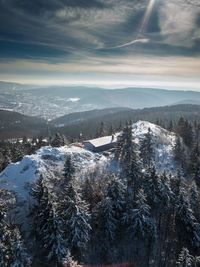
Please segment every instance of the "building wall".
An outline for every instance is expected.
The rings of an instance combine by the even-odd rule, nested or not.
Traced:
[[[115,147],[116,143],[116,142],[109,143],[98,147],[93,146],[90,142],[84,142],[84,148],[91,151],[96,152],[100,152],[108,150]]]

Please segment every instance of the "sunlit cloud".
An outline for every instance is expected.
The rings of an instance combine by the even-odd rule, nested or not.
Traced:
[[[175,82],[174,76],[181,80],[185,77],[193,80],[192,84],[197,83],[200,72],[200,22],[198,18],[200,10],[196,0],[100,0],[86,1],[78,0],[58,1],[50,0],[46,2],[41,0],[35,1],[25,1],[9,0],[0,2],[0,80],[10,80],[14,77],[22,82],[26,80],[39,80],[45,82],[45,79],[66,82],[77,82],[92,79],[94,75],[99,82],[106,77],[108,83],[126,84],[126,78],[138,76],[142,79],[146,77],[157,77],[156,81]],[[130,78],[133,85],[135,80]],[[121,81],[115,77],[121,77]]]

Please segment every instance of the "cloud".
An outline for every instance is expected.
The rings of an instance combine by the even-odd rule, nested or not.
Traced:
[[[148,14],[148,25],[145,25],[145,31],[143,36],[138,38],[138,34],[142,26],[146,8],[149,4],[149,0],[78,0],[48,0],[37,0],[33,1],[21,0],[8,0],[6,1],[0,0],[0,39],[8,42],[12,41],[18,43],[35,44],[42,47],[47,46],[51,51],[51,55],[57,56],[56,49],[65,52],[68,57],[70,53],[76,55],[91,53],[108,47],[122,48],[129,53],[130,51],[125,48],[133,44],[143,44],[146,52],[149,48],[149,53],[153,53],[151,43],[156,41],[157,51],[162,51],[162,46],[167,44],[172,47],[179,46],[191,48],[199,37],[199,30],[195,23],[198,15],[198,11],[196,7],[189,5],[183,5],[182,1],[196,1],[194,0],[176,0],[181,2],[181,10],[179,4],[165,0],[161,1],[157,0],[153,0],[152,11],[152,15]],[[151,27],[157,31],[151,32]],[[30,49],[30,57],[33,51]]]
[[[150,0],[153,5],[147,0],[39,0],[30,1],[24,0],[0,0],[0,66],[2,75],[23,75],[30,75],[31,71],[35,75],[66,75],[66,73],[82,73],[86,75],[97,73],[106,74],[140,75],[144,74],[151,75],[182,75],[199,76],[200,46],[200,36],[199,21],[200,7],[196,4],[198,0]]]
[[[168,1],[164,1],[160,8],[159,24],[161,31],[161,35],[165,43],[173,46],[186,47],[192,47],[196,41],[200,39],[200,30],[196,22],[198,17],[200,13],[200,6],[196,6],[195,0],[180,0],[176,2]]]

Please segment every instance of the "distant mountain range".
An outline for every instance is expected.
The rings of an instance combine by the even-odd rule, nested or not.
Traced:
[[[89,111],[72,113],[50,121],[35,117],[25,115],[11,111],[0,110],[0,139],[17,138],[25,136],[30,137],[37,137],[41,135],[45,136],[49,135],[53,135],[57,132],[60,132],[70,138],[78,138],[80,133],[82,133],[84,138],[94,137],[102,121],[108,130],[111,126],[116,130],[121,124],[125,124],[126,121],[132,120],[132,122],[136,122],[139,120],[146,120],[155,123],[159,120],[162,120],[167,126],[170,120],[176,120],[183,116],[187,119],[200,121],[200,105],[183,104],[185,105],[175,105],[171,106],[137,109],[135,110],[127,108],[113,108],[98,110],[98,109]]]
[[[0,110],[0,140],[2,139],[17,138],[21,138],[24,136],[31,137],[38,136],[42,134],[47,134],[47,125],[45,120],[40,118],[28,116],[16,112],[5,110]]]
[[[145,88],[136,88],[110,89],[105,89],[94,87],[83,87],[61,86],[41,87],[8,83],[0,82],[0,108],[9,109],[28,115],[35,116],[51,120],[70,113],[86,111],[90,110],[121,107],[135,109],[139,109],[152,107],[167,106],[181,104],[200,104],[200,92],[191,91],[169,90]]]

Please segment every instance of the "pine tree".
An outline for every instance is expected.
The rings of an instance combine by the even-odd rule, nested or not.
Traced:
[[[109,261],[111,263],[116,260],[117,256],[119,257],[120,246],[122,241],[123,235],[123,227],[121,219],[125,206],[125,195],[126,189],[124,183],[119,178],[114,175],[108,176],[108,185],[104,192],[104,194],[101,199],[99,203],[97,203],[93,210],[92,223],[92,230],[93,228],[92,237],[92,251],[96,250],[96,254],[100,254],[100,262],[104,263]]]
[[[182,248],[182,249],[179,255],[177,263],[177,267],[192,267],[193,258],[192,255],[191,256],[187,248]]]
[[[140,189],[137,195],[135,208],[129,209],[128,209],[124,215],[123,220],[124,222],[127,226],[128,233],[130,237],[136,237],[140,239],[150,238],[154,238],[155,236],[155,225],[150,215],[150,207],[147,203],[147,198],[145,194],[143,189]]]
[[[182,184],[182,179],[180,171],[178,171],[176,176],[175,177],[171,177],[170,182],[170,186],[173,193],[176,198],[180,193],[180,191]]]
[[[175,208],[176,220],[176,224],[179,241],[180,244],[197,247],[200,245],[200,227],[199,223],[197,223],[195,216],[194,218],[194,213],[191,208],[187,197],[186,192],[182,186],[180,190],[176,204]],[[181,234],[184,232],[184,235]]]
[[[16,225],[11,225],[6,222],[6,208],[4,204],[0,202],[0,266],[5,267],[26,267],[31,266],[31,259],[29,255],[28,254],[23,242],[22,237],[18,228]]]
[[[158,205],[158,204],[160,200],[160,194],[161,182],[160,178],[157,174],[155,168],[156,167],[153,167],[145,174],[143,184],[144,182],[144,187],[145,193],[147,196],[148,201],[153,209],[154,208]]]
[[[143,161],[144,166],[146,167],[150,167],[154,158],[154,151],[152,137],[151,129],[149,127],[148,131],[144,136],[143,140],[141,141],[140,150],[140,156]]]
[[[199,202],[200,198],[196,183],[194,180],[191,185],[190,191],[189,192],[190,204],[191,208],[193,211],[195,216],[198,220],[199,222],[200,216],[200,207]]]
[[[176,161],[181,167],[181,168],[185,168],[184,167],[186,163],[186,153],[183,145],[181,141],[181,138],[177,136],[176,139],[175,146],[174,144],[173,152],[174,158]]]
[[[46,208],[47,215],[47,219],[42,228],[41,229],[41,239],[43,246],[45,249],[45,254],[47,259],[49,263],[54,264],[55,267],[60,265],[64,262],[67,255],[67,243],[64,237],[63,227],[63,223],[61,219],[55,209],[54,205],[50,202],[48,202],[48,204]]]
[[[32,195],[36,202],[32,210],[31,215],[32,220],[33,224],[32,228],[32,233],[36,240],[36,247],[37,253],[41,258],[46,257],[46,259],[49,264],[53,264],[53,266],[58,266],[63,263],[67,254],[67,243],[65,238],[63,229],[64,223],[61,218],[58,214],[57,208],[57,203],[55,203],[55,196],[51,196],[47,187],[44,186],[43,177],[41,176],[36,183],[32,191]]]
[[[79,188],[73,178],[70,182],[61,188],[61,192],[59,192],[59,212],[60,216],[65,223],[65,235],[67,239],[68,246],[73,255],[77,255],[78,258],[84,250],[90,237],[90,231],[91,229],[89,221],[90,221],[90,215],[88,212],[88,207],[82,199]]]
[[[75,168],[73,164],[72,159],[70,155],[68,155],[64,164],[63,174],[64,178],[64,182],[65,182],[69,183],[73,177],[75,172]]]
[[[197,143],[194,147],[191,152],[189,164],[189,172],[192,178],[196,180],[197,184],[200,185],[200,153],[199,144]]]
[[[168,127],[169,132],[170,131],[173,131],[174,127],[173,122],[171,119]]]
[[[192,263],[193,261],[192,267],[199,267],[200,265],[200,257],[198,256],[193,256],[193,260]]]
[[[121,218],[122,212],[124,208],[125,204],[125,186],[123,183],[117,176],[113,175],[107,179],[111,181],[108,184],[106,195],[108,197],[111,199],[114,212],[114,217],[118,220]]]
[[[30,193],[34,200],[34,204],[30,212],[31,224],[32,222],[31,229],[31,235],[34,237],[36,244],[40,239],[41,230],[44,224],[47,217],[45,217],[45,209],[47,205],[48,201],[48,191],[46,187],[44,185],[44,179],[42,175],[40,175],[40,176],[31,189],[31,191]]]
[[[65,144],[65,139],[60,133],[56,133],[54,138],[52,139],[51,143],[52,147],[58,147],[66,145]]]
[[[136,184],[139,176],[140,175],[139,168],[138,157],[136,153],[136,146],[134,142],[132,140],[132,126],[131,126],[127,124],[125,128],[123,130],[121,134],[118,138],[116,150],[115,155],[115,157],[119,163],[120,166],[122,170],[122,175],[126,180],[127,178],[127,184],[128,188],[131,187],[133,188],[134,186],[137,188]]]
[[[193,139],[194,135],[193,131],[192,126],[187,120],[182,117],[181,117],[178,122],[178,124],[176,128],[176,133],[177,133],[182,137],[184,142],[186,146],[191,147],[191,146],[193,143]]]
[[[114,246],[116,240],[117,230],[117,221],[115,217],[115,211],[113,205],[113,203],[110,197],[104,197],[97,205],[94,210],[93,212],[92,221],[92,230],[93,228],[92,237],[92,246],[93,246],[92,250],[94,250],[96,254],[96,255],[100,255],[98,260],[102,263],[112,262],[114,260],[115,256],[114,250]]]
[[[159,198],[160,202],[159,204],[163,213],[163,210],[165,210],[169,209],[171,205],[171,201],[173,197],[173,194],[170,185],[170,180],[168,176],[167,176],[165,172],[160,176],[159,191]]]
[[[156,236],[156,226],[154,221],[151,216],[150,211],[150,207],[147,203],[146,195],[144,194],[144,190],[140,189],[136,196],[136,201],[127,203],[126,209],[123,218],[122,216],[122,221],[124,225],[125,232],[124,232],[126,248],[125,254],[128,261],[133,262],[137,264],[137,266],[149,266],[149,259]]]
[[[105,136],[105,127],[103,122],[101,122],[99,132],[99,137],[101,137]]]
[[[31,266],[31,259],[23,243],[23,241],[20,233],[18,228],[16,227],[9,229],[10,233],[9,236],[10,242],[8,252],[9,250],[9,257],[11,260],[9,264],[10,267],[26,267]]]

